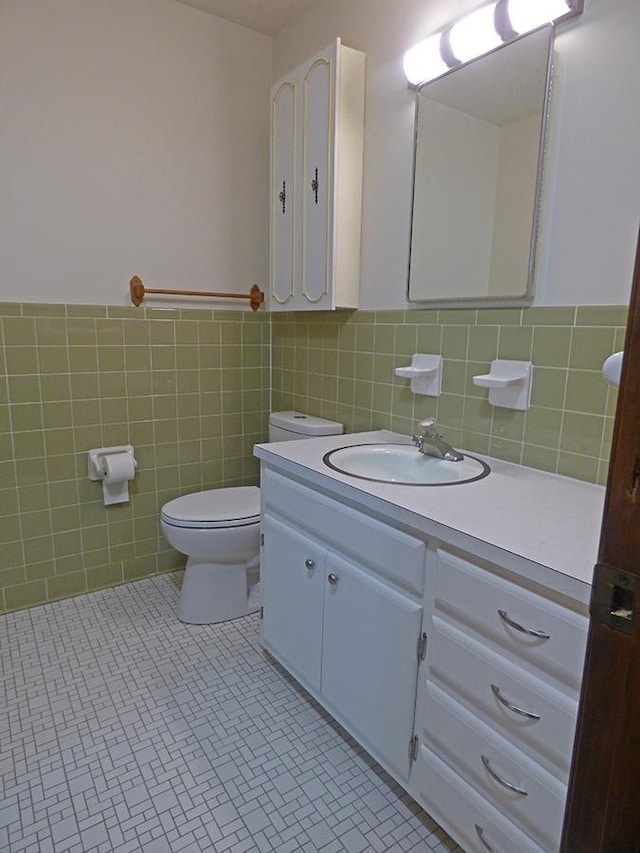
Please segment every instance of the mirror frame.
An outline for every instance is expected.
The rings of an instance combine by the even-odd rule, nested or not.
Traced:
[[[499,46],[488,52],[448,71],[436,79],[414,87],[415,97],[413,157],[409,248],[406,294],[407,302],[418,307],[425,306],[433,308],[515,307],[529,306],[534,299],[540,247],[540,228],[542,217],[544,178],[554,72],[554,45],[555,27],[553,23],[549,23]],[[418,147],[420,92],[432,83],[442,80],[461,70],[470,68],[478,62],[542,30],[548,31],[548,47],[546,65],[546,74],[540,130],[531,235],[525,292],[521,295],[491,296],[431,297],[417,298],[411,295],[411,270]]]

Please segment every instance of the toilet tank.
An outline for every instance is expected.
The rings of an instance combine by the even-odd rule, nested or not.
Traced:
[[[273,442],[303,439],[324,436],[342,434],[344,430],[343,424],[317,417],[307,415],[294,411],[272,412],[269,417],[269,441]]]

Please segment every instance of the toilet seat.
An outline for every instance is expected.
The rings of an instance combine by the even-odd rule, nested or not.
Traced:
[[[168,502],[162,509],[161,517],[164,522],[175,527],[198,529],[209,529],[239,527],[260,523],[260,491],[257,486],[212,489],[182,496]]]

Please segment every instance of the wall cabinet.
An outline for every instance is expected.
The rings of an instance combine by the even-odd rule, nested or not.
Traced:
[[[269,306],[271,311],[322,310],[357,307],[359,293],[364,111],[365,54],[342,45],[339,40],[273,85],[271,97],[271,230],[270,245],[271,265]]]
[[[563,819],[588,621],[581,607],[505,567],[458,550],[407,525],[376,518],[340,498],[314,490],[298,480],[263,465],[262,487],[264,540],[261,567],[264,598],[262,637],[264,645],[466,850],[533,853],[558,850]]]

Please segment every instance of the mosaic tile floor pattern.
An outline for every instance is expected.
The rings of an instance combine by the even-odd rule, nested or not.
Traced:
[[[167,575],[8,615],[0,618],[0,851],[39,853],[172,853],[176,851],[297,851],[330,853],[368,851],[462,851],[319,706],[261,651],[255,615],[217,626],[184,626],[174,616],[179,589]]]

